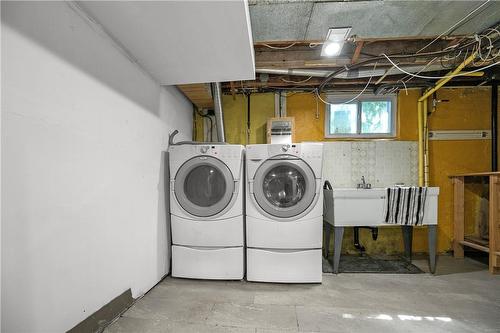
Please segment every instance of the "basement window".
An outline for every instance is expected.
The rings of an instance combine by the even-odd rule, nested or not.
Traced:
[[[396,132],[396,102],[397,100],[395,95],[386,96],[364,95],[351,102],[353,96],[343,95],[329,95],[326,110],[327,110],[325,120],[325,138],[379,138],[394,137]]]

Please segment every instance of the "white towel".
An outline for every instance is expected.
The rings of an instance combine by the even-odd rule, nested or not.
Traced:
[[[386,202],[384,215],[385,223],[407,225],[421,225],[423,221],[425,204],[427,195],[427,187],[395,187],[393,188],[387,188]]]

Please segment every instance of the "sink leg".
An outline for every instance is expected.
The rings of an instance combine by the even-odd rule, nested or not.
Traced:
[[[412,257],[412,246],[413,230],[413,226],[409,225],[403,225],[402,228],[403,237],[404,249],[404,255],[411,263]]]
[[[344,231],[344,227],[334,227],[334,247],[333,268],[333,272],[338,275],[339,269],[340,257],[341,253],[342,243]]]
[[[437,225],[428,225],[428,233],[429,255],[429,261],[430,271],[433,275],[434,274],[436,269],[436,256],[437,234]]]
[[[325,247],[324,252],[324,256],[327,260],[328,258],[330,245],[331,231],[331,225],[328,223],[324,223],[325,229],[325,241],[324,245]]]

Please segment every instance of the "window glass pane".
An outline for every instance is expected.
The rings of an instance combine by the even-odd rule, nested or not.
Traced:
[[[391,101],[362,101],[361,104],[361,124],[361,134],[386,134],[391,133]]]
[[[330,107],[330,134],[353,134],[357,133],[357,104],[331,104]]]

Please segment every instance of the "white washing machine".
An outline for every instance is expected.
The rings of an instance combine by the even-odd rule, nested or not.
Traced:
[[[323,213],[322,186],[322,159],[323,149],[321,143],[304,143],[300,144],[283,144],[247,145],[246,152],[247,184],[246,219],[247,261],[247,280],[252,281],[292,283],[320,283],[322,279],[322,217]]]
[[[172,277],[208,279],[242,279],[244,274],[244,221],[243,203],[244,197],[243,159],[244,147],[240,145],[220,144],[192,145],[173,145],[169,148],[171,229],[172,233]]]

